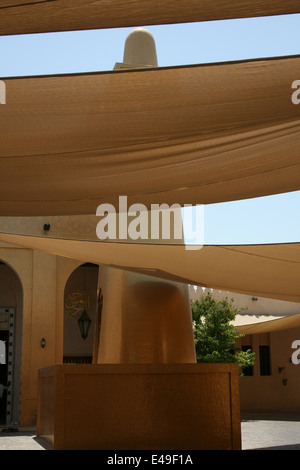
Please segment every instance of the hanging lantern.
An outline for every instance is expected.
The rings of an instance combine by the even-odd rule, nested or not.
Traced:
[[[91,324],[91,320],[85,310],[84,309],[81,315],[78,320],[78,323],[82,338],[85,340],[87,338],[89,330]]]

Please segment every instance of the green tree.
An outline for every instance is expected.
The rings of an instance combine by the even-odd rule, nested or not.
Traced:
[[[236,315],[246,309],[237,309],[233,307],[233,299],[229,300],[227,297],[222,300],[215,300],[210,292],[207,295],[196,301],[191,301],[194,334],[197,362],[231,363],[233,362],[238,364],[241,378],[243,375],[243,370],[253,365],[255,358],[255,353],[250,350],[244,351],[240,350],[236,345],[237,339],[245,336],[239,333],[237,329],[232,323],[235,319]]]

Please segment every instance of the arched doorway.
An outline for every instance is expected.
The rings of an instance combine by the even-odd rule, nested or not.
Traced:
[[[91,363],[93,354],[94,333],[97,305],[97,291],[99,266],[91,263],[85,263],[74,270],[69,277],[65,287],[64,298],[64,318],[63,363]]]
[[[20,399],[21,377],[22,332],[23,300],[23,288],[18,276],[12,268],[4,262],[0,260],[0,338],[2,349],[6,357],[1,361],[0,368],[0,424],[10,424],[14,422],[19,423],[20,419]]]

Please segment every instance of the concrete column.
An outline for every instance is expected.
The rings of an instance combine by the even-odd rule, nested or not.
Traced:
[[[103,306],[98,361],[100,363],[192,363],[196,362],[188,287],[182,284],[167,281],[108,267],[100,267],[99,282],[103,295]]]

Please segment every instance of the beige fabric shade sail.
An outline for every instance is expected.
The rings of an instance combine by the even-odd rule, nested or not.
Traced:
[[[0,216],[30,216],[95,214],[97,206],[103,202],[117,205],[119,195],[128,195],[128,203],[141,203],[149,206],[154,203],[205,204],[236,200],[298,190],[300,186],[300,108],[292,103],[292,83],[299,78],[300,56],[217,64],[129,71],[4,79],[6,87],[6,104],[0,106]]]
[[[198,250],[187,250],[185,246],[173,244],[102,242],[95,240],[95,210],[102,202],[117,205],[119,196],[126,195],[129,203],[143,203],[149,208],[153,203],[207,204],[300,190],[300,110],[292,101],[292,83],[299,78],[300,60],[298,56],[281,58],[206,65],[56,76],[13,78],[4,79],[6,87],[6,104],[0,106],[0,217],[0,241],[94,263],[103,264],[172,280],[257,296],[300,302],[300,244],[237,246],[206,246]],[[52,217],[49,235],[41,233],[42,223]],[[70,227],[66,231],[66,222],[71,216],[76,216]],[[87,235],[79,234],[88,225]]]
[[[0,218],[0,241],[52,253],[57,255],[133,271],[165,279],[239,293],[296,302],[300,302],[299,280],[300,276],[300,243],[264,245],[218,246],[204,246],[200,249],[191,250],[181,244],[163,244],[159,242],[142,242],[100,241],[96,236],[96,224],[98,217],[84,217],[20,218]],[[43,232],[43,223],[47,220],[52,227],[48,233]]]
[[[163,1],[158,0],[42,0],[2,0],[0,8],[0,35],[53,32],[60,31],[81,30],[139,26],[191,22],[277,15],[300,13],[299,0],[274,0],[270,1],[260,0],[186,0],[182,1],[174,0]]]
[[[268,321],[259,322],[254,324],[248,324],[242,325],[237,327],[240,333],[247,334],[254,334],[267,333],[285,330],[300,327],[300,313]]]

